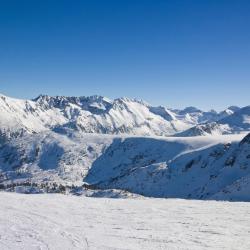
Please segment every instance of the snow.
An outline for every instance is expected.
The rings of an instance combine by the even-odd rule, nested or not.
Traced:
[[[166,197],[202,199],[210,199],[214,197],[220,199],[249,201],[250,197],[249,193],[238,190],[248,190],[248,177],[250,173],[250,147],[238,143],[244,137],[249,126],[250,108],[229,107],[223,114],[212,111],[205,112],[193,107],[189,107],[183,110],[168,109],[161,106],[155,108],[140,100],[125,98],[112,100],[99,96],[82,97],[46,96],[40,96],[32,101],[15,99],[0,95],[0,183],[2,189],[23,190],[18,185],[38,184],[39,189],[43,183],[50,185],[81,186],[87,183],[100,189],[99,195],[105,196],[107,190],[113,189],[126,190],[136,194],[157,197]],[[180,133],[178,132],[197,124],[195,127]],[[223,116],[222,120],[211,122]],[[233,133],[229,135],[220,135],[225,133]],[[172,137],[165,137],[171,133]]]
[[[208,116],[206,123],[201,123],[201,121],[197,120],[196,125],[184,131],[175,134],[175,136],[187,136],[212,135],[227,134],[244,133],[250,130],[250,106],[248,106],[241,108],[236,107],[232,106],[227,109],[219,114],[216,118],[212,117],[210,113],[206,116],[204,112],[195,112],[196,116],[194,115],[190,116],[190,113],[187,113],[186,116],[189,120],[195,118],[195,117],[203,119]]]
[[[250,128],[250,106],[246,106],[238,110],[231,115],[226,117],[219,121],[219,123],[224,124],[228,124],[235,132],[245,130],[249,130]]]
[[[22,100],[0,95],[0,137],[10,138],[19,136],[25,133],[38,133],[47,130],[56,130],[62,132],[70,128],[85,133],[116,134],[121,134],[147,136],[168,136],[188,129],[198,124],[206,122],[213,122],[223,117],[227,118],[242,110],[235,111],[235,108],[225,110],[223,114],[212,111],[205,112],[192,107],[181,110],[168,109],[162,106],[154,107],[141,100],[125,98],[120,98],[113,100],[100,96],[78,97],[72,97],[58,96],[52,97],[45,95],[41,95],[33,100]],[[249,130],[249,126],[245,124],[249,118],[246,116],[245,122],[238,124],[237,129],[244,128]],[[245,115],[249,115],[249,109],[243,109]]]
[[[13,134],[18,135],[24,132],[33,133],[37,133],[46,130],[74,128],[76,130],[88,133],[122,134],[141,135],[165,135],[172,134],[178,131],[186,129],[191,126],[183,121],[176,121],[171,118],[170,122],[159,114],[150,111],[152,107],[142,101],[126,98],[116,99],[112,101],[104,97],[99,96],[81,97],[65,97],[61,96],[51,97],[42,95],[32,101],[28,100],[21,100],[3,96],[0,97],[0,133],[7,134],[7,137],[13,137]]]
[[[232,106],[220,113],[213,111],[204,112],[194,107],[178,110],[162,107],[153,107],[141,100],[122,98],[113,100],[100,96],[80,97],[48,96],[42,95],[33,100],[21,100],[7,97],[0,94],[0,188],[17,193],[0,192],[0,249],[162,249],[250,249],[250,212],[250,203],[242,203],[238,201],[250,201],[250,134],[246,135],[250,129],[250,106],[242,108]],[[71,195],[43,194],[47,192],[60,192]],[[231,204],[224,201],[237,201]],[[20,193],[31,193],[26,195]]]
[[[37,134],[27,135],[14,139],[2,146],[0,152],[0,183],[21,182],[28,180],[38,183],[50,181],[50,182],[65,183],[77,185],[81,185],[84,179],[89,173],[93,174],[97,168],[99,172],[100,180],[106,176],[110,177],[119,173],[122,165],[127,164],[127,169],[134,169],[137,165],[144,166],[153,162],[158,163],[172,161],[184,154],[189,154],[194,151],[201,150],[210,147],[219,143],[228,143],[234,141],[240,141],[244,135],[224,135],[216,137],[209,136],[191,137],[149,137],[127,136],[73,133],[69,135],[64,135],[48,131]],[[1,180],[1,173],[6,176],[5,180]],[[114,156],[110,157],[110,151],[114,151]],[[111,170],[113,166],[117,171]],[[140,159],[141,155],[146,159]],[[136,160],[136,165],[133,161]]]
[[[248,184],[243,181],[239,188],[239,182],[250,175],[250,145],[244,139],[240,144],[239,141],[245,136],[240,134],[239,135],[194,137],[186,138],[168,138],[163,140],[150,138],[126,138],[122,143],[118,139],[111,144],[93,163],[84,181],[97,186],[102,189],[120,189],[147,196],[153,197],[207,199],[250,201],[249,188]],[[246,190],[244,196],[239,190]],[[222,195],[215,195],[220,192]]]
[[[0,250],[11,250],[56,249],[104,249],[193,249],[250,249],[250,212],[250,203],[239,203],[169,199],[108,199],[77,197],[62,195],[26,195],[10,193],[0,193]]]
[[[191,136],[189,137],[196,136],[203,136],[212,135],[214,136],[226,134],[232,134],[233,132],[231,127],[227,124],[220,124],[216,122],[213,122],[209,123],[199,124],[191,128],[179,133],[177,133],[173,136],[180,136],[184,137]]]
[[[67,136],[48,131],[13,139],[2,146],[0,152],[0,184],[9,185],[25,185],[25,183],[33,183],[43,188],[48,183],[53,186],[54,184],[67,186],[71,185],[81,186],[87,183],[98,188],[99,192],[94,192],[92,196],[107,196],[110,189],[128,190],[132,193],[152,197],[210,199],[250,201],[249,191],[244,195],[239,192],[239,186],[236,182],[250,175],[250,166],[249,162],[250,148],[247,143],[239,143],[245,135],[241,134],[231,135],[184,137],[148,137],[89,134],[85,134],[73,132]],[[46,192],[47,188],[41,189],[15,187],[14,190],[18,192]],[[240,189],[248,190],[246,182],[242,182]]]

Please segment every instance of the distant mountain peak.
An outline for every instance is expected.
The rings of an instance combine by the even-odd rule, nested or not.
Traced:
[[[250,133],[248,134],[244,137],[240,143],[241,145],[244,144],[250,144]]]
[[[227,109],[231,110],[235,112],[239,110],[241,108],[237,106],[229,106]]]
[[[183,108],[183,112],[189,113],[198,112],[203,112],[201,110],[193,106],[190,106],[186,107],[184,110]]]

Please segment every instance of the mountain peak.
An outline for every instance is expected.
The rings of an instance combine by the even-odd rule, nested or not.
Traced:
[[[181,113],[189,113],[202,112],[201,110],[193,106],[189,106],[187,107],[182,110],[181,109]]]
[[[230,106],[226,109],[232,110],[234,112],[238,111],[240,108],[241,107],[235,106]]]
[[[244,137],[240,143],[241,145],[244,144],[250,144],[250,133],[248,134]]]

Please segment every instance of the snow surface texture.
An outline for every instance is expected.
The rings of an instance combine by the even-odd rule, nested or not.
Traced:
[[[49,249],[53,250],[62,249],[68,250],[81,249],[85,250],[138,249],[188,249],[192,250],[199,249],[250,249],[250,203],[237,203],[206,201],[199,201],[171,199],[166,200],[162,199],[104,199],[68,196],[52,194],[48,195],[26,195],[0,192],[0,250],[6,250],[10,249],[17,250]]]

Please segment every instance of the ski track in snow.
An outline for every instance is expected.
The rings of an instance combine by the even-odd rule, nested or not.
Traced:
[[[178,199],[114,199],[77,197],[54,194],[40,195],[28,195],[0,192],[0,249],[5,250],[9,249],[26,250],[41,249],[39,250],[52,249],[137,249],[250,249],[250,203],[182,200]]]

